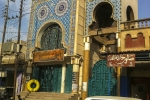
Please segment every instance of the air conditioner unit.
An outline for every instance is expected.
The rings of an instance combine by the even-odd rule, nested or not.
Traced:
[[[4,44],[3,42],[2,51],[5,52],[16,52],[17,44],[18,43],[9,42],[5,42]]]
[[[7,77],[7,71],[0,71],[0,77]]]
[[[15,64],[15,55],[7,55],[3,56],[2,60],[2,64]]]

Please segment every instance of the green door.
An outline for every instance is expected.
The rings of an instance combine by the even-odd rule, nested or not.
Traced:
[[[39,79],[39,66],[33,66],[32,79],[40,80]]]
[[[58,65],[57,68],[55,65],[53,68],[53,72],[52,85],[52,92],[60,92],[61,90],[61,85],[62,71],[62,66]]]
[[[60,92],[61,86],[62,69],[62,65],[56,65],[52,66],[46,66],[34,67],[33,72],[33,79],[37,79],[40,83],[40,87],[39,91],[48,92]]]
[[[89,81],[88,86],[88,96],[115,96],[117,92],[116,88],[117,82],[115,76],[114,78],[115,72],[114,74],[114,69],[107,66],[106,61],[107,60],[102,60],[98,61],[93,67],[92,72],[92,77]]]
[[[72,75],[73,69],[73,65],[69,64],[66,66],[66,71],[65,84],[65,93],[71,93],[72,91]]]

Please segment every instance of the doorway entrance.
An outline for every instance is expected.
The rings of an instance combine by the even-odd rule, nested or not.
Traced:
[[[62,70],[62,65],[56,65],[52,66],[37,66],[33,68],[33,76],[32,74],[33,79],[37,79],[38,80],[40,84],[40,88],[39,91],[46,92],[57,92],[59,93],[61,88],[61,84]]]
[[[137,98],[139,98],[143,100],[150,100],[150,78],[146,78],[145,76],[145,78],[141,77],[132,77],[131,80],[131,96]]]

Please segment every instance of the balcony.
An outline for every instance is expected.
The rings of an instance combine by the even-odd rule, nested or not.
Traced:
[[[149,51],[150,49],[150,18],[145,19],[137,20],[136,20],[124,22],[121,23],[121,28],[120,39],[120,43],[121,47],[120,48],[121,52],[134,51]]]
[[[117,27],[106,27],[108,28],[103,28],[92,30],[89,31],[89,35],[92,36],[99,35],[103,34],[104,35],[115,33],[117,32]]]

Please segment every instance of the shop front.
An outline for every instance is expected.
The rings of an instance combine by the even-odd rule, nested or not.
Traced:
[[[39,81],[40,85],[39,92],[54,92],[61,93],[63,87],[64,93],[71,93],[72,89],[72,76],[73,66],[72,64],[68,64],[65,62],[69,62],[70,58],[71,57],[64,57],[64,50],[62,49],[58,49],[54,50],[48,50],[44,51],[34,52],[33,67],[32,75],[32,79],[35,79]],[[62,86],[62,83],[65,83],[64,86]],[[65,82],[63,81],[65,78]],[[65,75],[64,73],[65,70]]]
[[[131,53],[125,54],[127,53],[121,54],[116,54],[108,55],[107,58],[107,66],[113,67],[116,68],[121,67],[120,74],[117,73],[117,76],[121,75],[120,76],[118,81],[117,79],[117,83],[119,83],[120,87],[119,89],[117,87],[117,92],[121,93],[120,94],[120,96],[126,97],[130,97],[137,98],[144,100],[150,100],[150,71],[148,57],[145,55],[149,53]],[[118,90],[120,89],[120,91]]]

